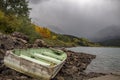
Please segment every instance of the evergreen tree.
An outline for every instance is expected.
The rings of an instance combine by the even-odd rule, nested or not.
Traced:
[[[23,16],[28,17],[29,16],[29,12],[30,8],[28,8],[28,1],[26,0],[0,0],[0,10],[1,10],[6,14],[14,14],[16,16]]]

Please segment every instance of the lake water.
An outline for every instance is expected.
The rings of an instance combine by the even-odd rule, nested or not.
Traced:
[[[77,52],[83,52],[96,55],[96,59],[93,60],[88,67],[87,66],[86,72],[97,72],[112,73],[120,73],[120,48],[112,48],[98,47],[76,47],[72,48],[68,48],[68,50],[71,50]]]

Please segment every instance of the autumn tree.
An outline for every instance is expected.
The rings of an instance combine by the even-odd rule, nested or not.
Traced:
[[[51,36],[51,32],[48,28],[37,26],[35,26],[36,33],[37,31],[42,37],[46,38],[50,38]]]

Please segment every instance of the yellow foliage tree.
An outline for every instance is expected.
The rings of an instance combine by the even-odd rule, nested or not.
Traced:
[[[46,38],[50,38],[51,36],[51,31],[47,28],[39,26],[36,26],[35,24],[35,31],[39,33],[42,37]]]
[[[57,39],[57,36],[53,35],[52,38],[52,39],[56,40],[54,39]]]

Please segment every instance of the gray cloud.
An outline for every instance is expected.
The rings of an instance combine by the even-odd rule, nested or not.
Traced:
[[[33,8],[31,12],[30,17],[31,17],[33,22],[37,24],[42,26],[46,26],[48,27],[52,25],[53,25],[52,29],[55,26],[57,30],[56,31],[59,29],[59,32],[60,30],[62,34],[63,32],[67,34],[75,35],[81,37],[90,37],[97,32],[102,29],[111,25],[120,25],[120,1],[118,0],[91,0],[93,1],[87,0],[50,0],[40,4],[31,4],[30,2],[30,7],[32,7]],[[33,1],[35,0],[31,0]]]
[[[32,4],[38,4],[42,2],[48,1],[50,0],[30,0],[28,1]]]

